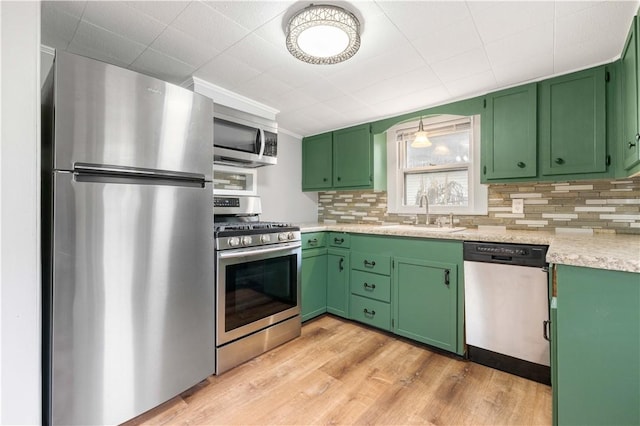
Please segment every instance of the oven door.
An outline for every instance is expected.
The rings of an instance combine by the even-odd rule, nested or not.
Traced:
[[[301,246],[300,241],[250,249],[243,248],[217,252],[217,279],[216,283],[217,301],[217,328],[216,345],[220,346],[284,320],[300,314],[300,288]]]

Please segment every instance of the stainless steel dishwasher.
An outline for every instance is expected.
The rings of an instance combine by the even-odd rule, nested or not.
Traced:
[[[550,349],[547,330],[549,322],[548,265],[545,260],[548,246],[498,243],[464,242],[465,310],[465,320],[467,356],[472,361],[543,383],[550,384]]]

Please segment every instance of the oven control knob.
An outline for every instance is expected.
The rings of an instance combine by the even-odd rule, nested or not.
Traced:
[[[240,239],[237,237],[230,237],[228,240],[228,245],[231,247],[236,247],[240,245]]]
[[[270,242],[270,236],[267,234],[265,234],[260,236],[260,242],[262,243],[266,243]]]
[[[252,242],[252,238],[249,236],[243,236],[242,239],[242,244],[246,246],[251,244]]]
[[[288,234],[283,232],[278,234],[278,240],[281,241],[286,241],[288,238]]]
[[[289,240],[293,240],[295,237],[294,233],[293,232],[289,232],[288,235],[287,234]]]

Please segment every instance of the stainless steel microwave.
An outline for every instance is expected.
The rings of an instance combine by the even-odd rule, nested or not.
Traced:
[[[214,163],[253,168],[277,164],[277,122],[221,105],[214,105]]]

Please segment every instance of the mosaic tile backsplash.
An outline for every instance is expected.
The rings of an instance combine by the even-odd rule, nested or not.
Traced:
[[[558,183],[554,182],[542,183],[496,184],[489,186],[488,215],[482,216],[455,216],[456,226],[474,227],[479,226],[503,226],[507,229],[520,230],[537,230],[579,232],[583,230],[592,230],[596,232],[625,233],[640,234],[640,177],[621,180],[601,180]],[[415,215],[387,214],[387,191],[328,191],[318,193],[318,221],[322,223],[357,223],[376,224],[399,223],[414,223]],[[524,198],[524,214],[511,213],[512,200],[516,198]]]

